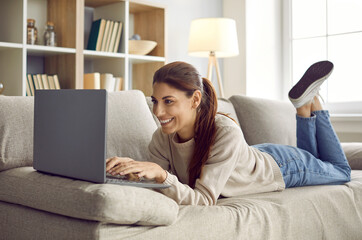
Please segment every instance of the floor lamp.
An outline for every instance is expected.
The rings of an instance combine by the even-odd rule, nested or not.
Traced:
[[[235,20],[228,18],[203,18],[199,19],[196,19],[191,22],[188,53],[192,56],[203,57],[208,57],[209,59],[207,75],[207,78],[211,81],[213,67],[215,67],[218,82],[220,97],[224,97],[222,81],[217,58],[221,58],[237,56],[239,53],[238,43]]]

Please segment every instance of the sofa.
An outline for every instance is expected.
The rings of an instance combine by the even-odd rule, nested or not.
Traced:
[[[171,199],[163,195],[156,190],[108,184],[97,184],[38,172],[32,168],[33,134],[33,97],[0,96],[0,239],[240,239],[362,239],[362,143],[343,143],[343,148],[352,168],[352,180],[342,185],[309,186],[287,189],[281,192],[273,192],[226,198],[221,196],[215,206],[179,206]],[[142,92],[136,90],[108,93],[107,157],[116,156],[130,157],[142,161],[148,159],[147,146],[159,124],[152,112],[152,105],[149,97],[145,97]],[[295,110],[292,105],[287,102],[235,95],[227,99],[218,99],[219,112],[230,114],[239,124],[249,145],[268,142],[292,145],[296,145]]]

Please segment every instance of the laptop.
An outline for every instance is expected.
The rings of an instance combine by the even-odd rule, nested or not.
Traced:
[[[107,90],[63,90],[38,90],[35,92],[34,109],[34,134],[33,167],[38,171],[76,179],[84,180],[96,183],[107,183],[141,187],[150,188],[166,188],[170,186],[143,179],[140,181],[129,181],[121,177],[106,176],[106,162],[107,102]]]

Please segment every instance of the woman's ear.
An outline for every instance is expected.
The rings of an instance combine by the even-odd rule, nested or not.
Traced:
[[[200,104],[202,99],[202,95],[201,91],[197,90],[193,93],[192,100],[193,100],[192,103],[192,108],[197,109]]]

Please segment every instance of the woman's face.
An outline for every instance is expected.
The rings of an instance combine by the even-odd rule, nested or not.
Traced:
[[[162,131],[167,134],[176,133],[181,141],[185,141],[189,140],[194,137],[194,126],[196,119],[196,107],[200,104],[199,100],[201,100],[201,95],[200,91],[195,91],[194,95],[190,98],[186,96],[185,92],[179,90],[165,83],[160,83],[156,82],[153,86],[153,95],[151,96],[153,104],[153,112],[157,117],[162,127]]]

